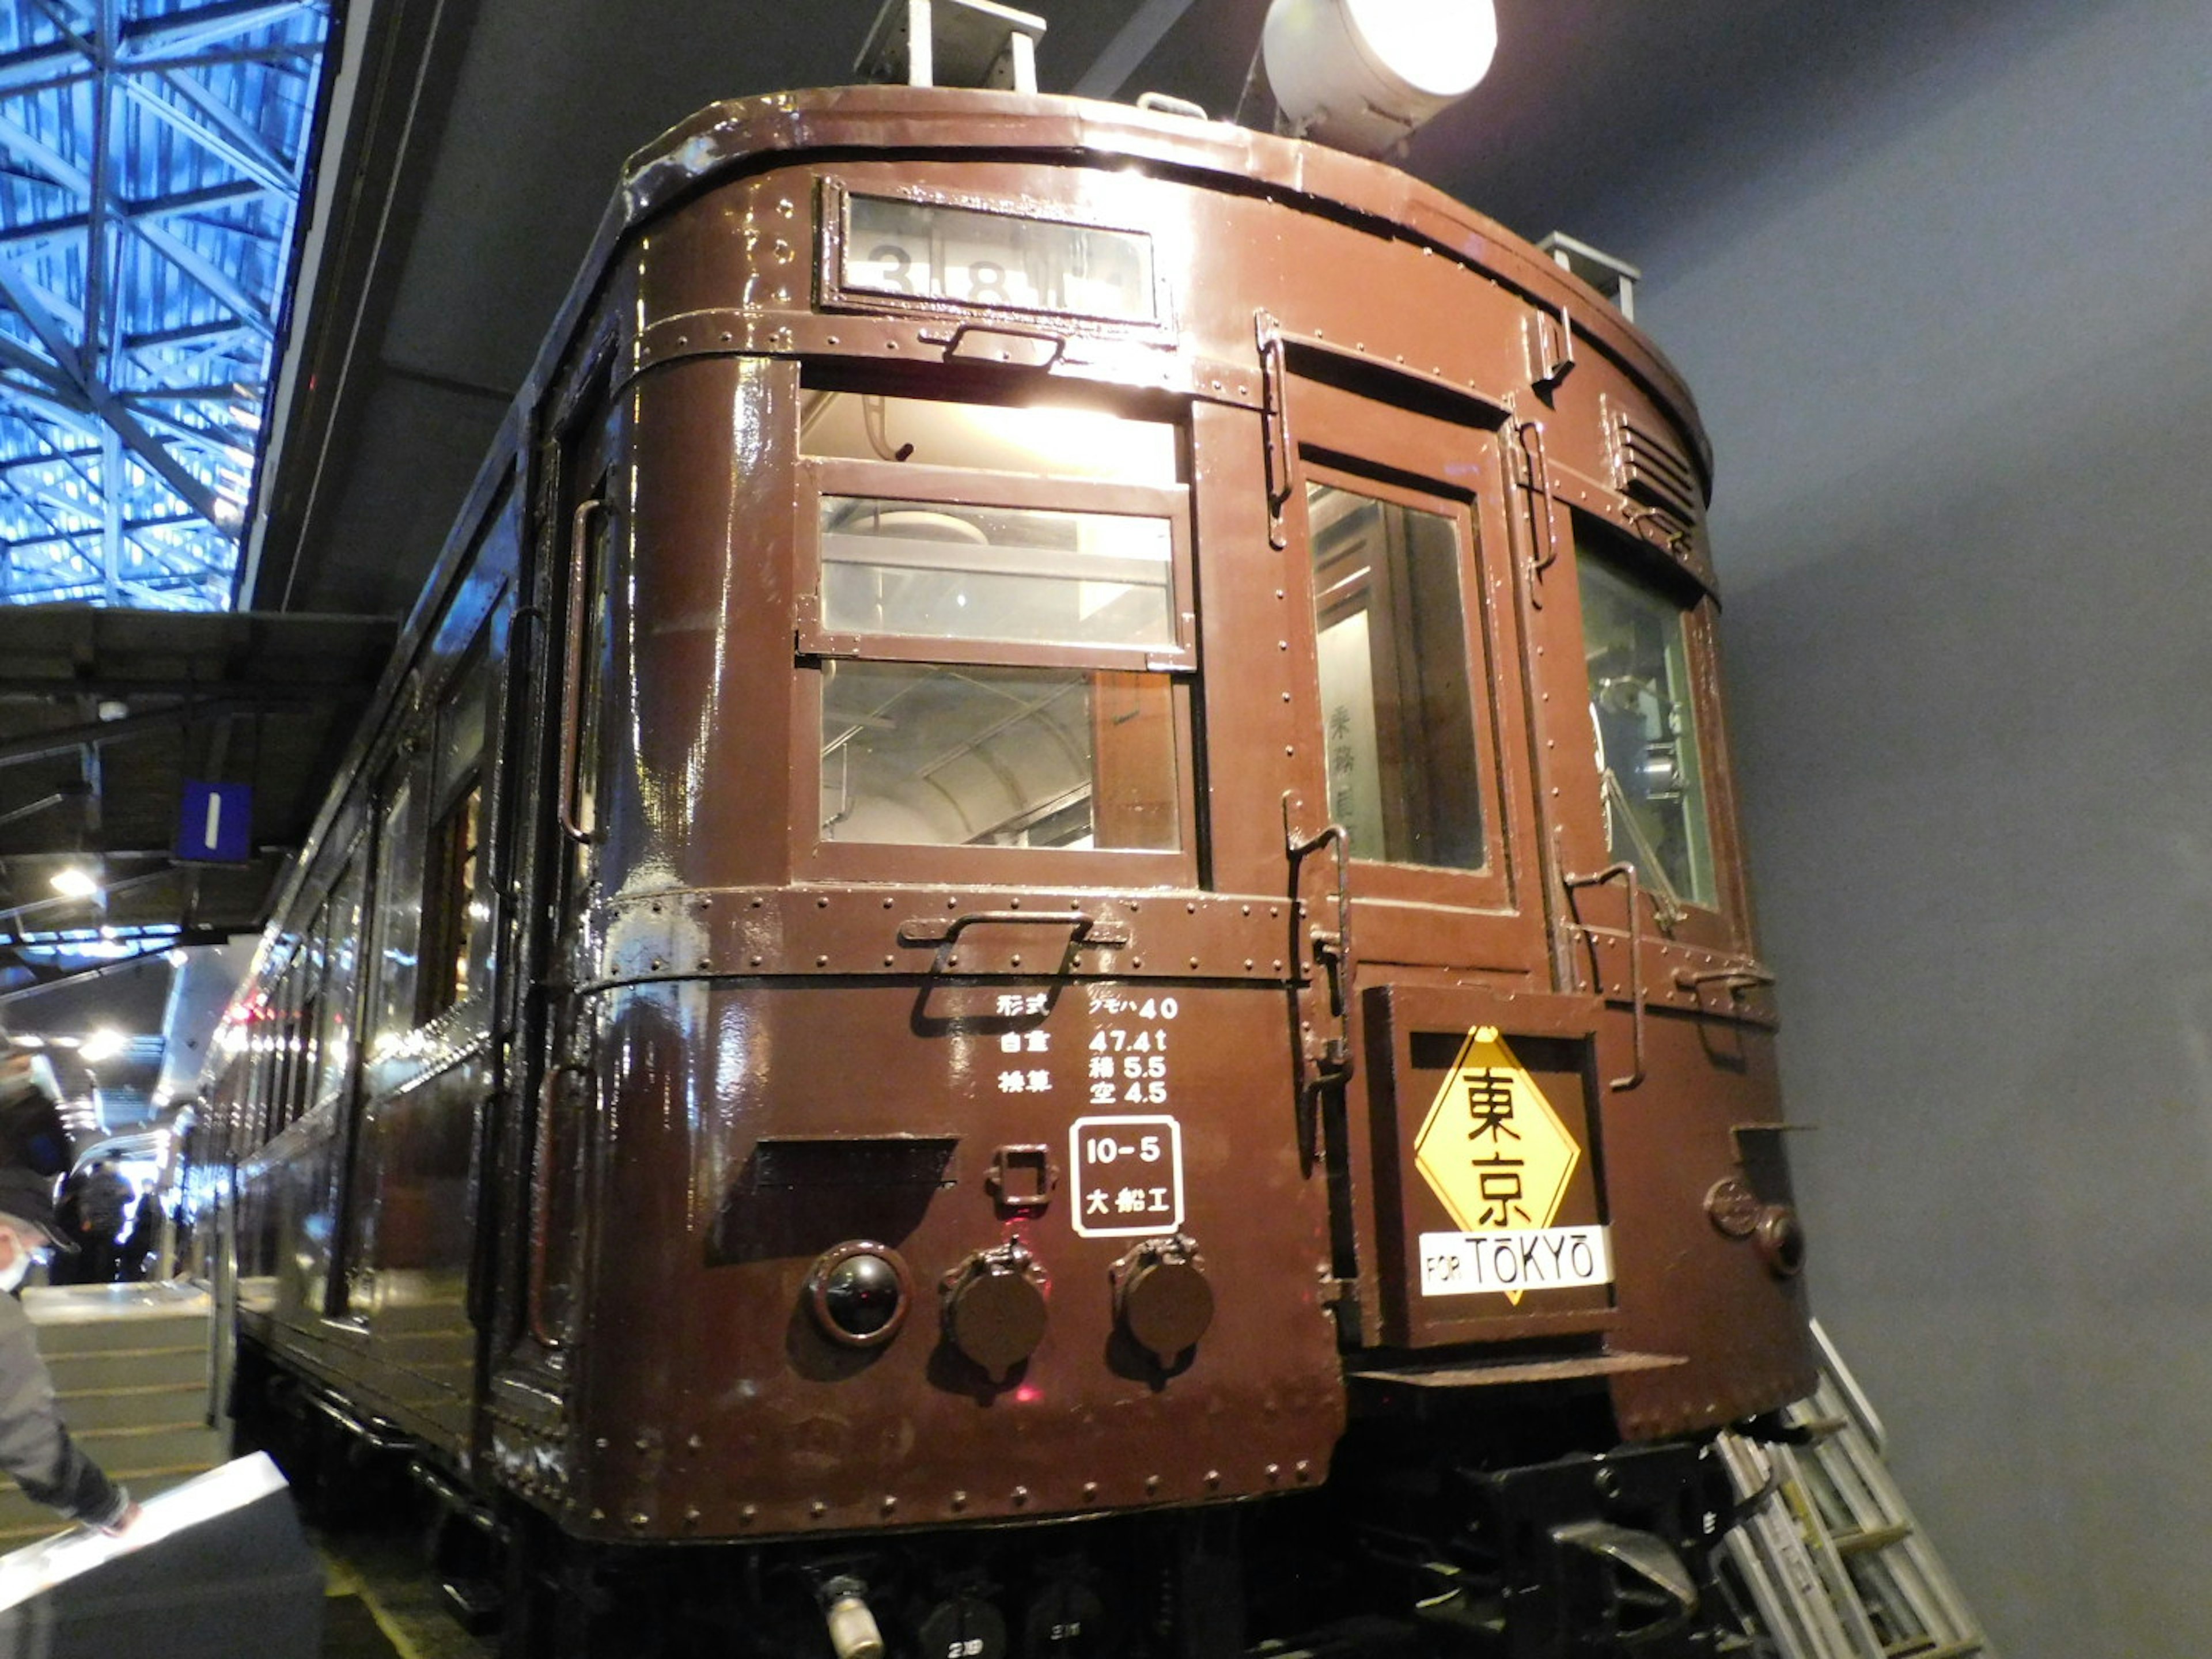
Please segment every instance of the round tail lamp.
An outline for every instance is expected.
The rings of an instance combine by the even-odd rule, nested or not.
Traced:
[[[854,1348],[871,1348],[889,1342],[904,1322],[913,1298],[913,1280],[906,1263],[896,1251],[876,1242],[855,1241],[838,1245],[818,1257],[807,1274],[803,1296],[817,1325],[830,1340]]]

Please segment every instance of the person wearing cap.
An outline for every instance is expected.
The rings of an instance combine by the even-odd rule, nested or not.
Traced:
[[[0,1063],[0,1468],[13,1477],[29,1497],[105,1534],[119,1534],[139,1514],[126,1489],[116,1484],[70,1438],[58,1411],[51,1376],[38,1351],[34,1326],[15,1295],[40,1249],[62,1243],[53,1222],[53,1178],[68,1162],[68,1139],[52,1098],[27,1069]]]

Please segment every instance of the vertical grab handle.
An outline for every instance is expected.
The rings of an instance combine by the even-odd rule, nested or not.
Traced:
[[[1645,996],[1641,963],[1641,880],[1634,863],[1623,860],[1589,875],[1563,877],[1564,885],[1570,889],[1602,884],[1624,878],[1627,890],[1627,939],[1628,972],[1632,1006],[1632,1071],[1626,1076],[1607,1080],[1609,1088],[1625,1092],[1639,1085],[1645,1077]]]
[[[573,1079],[589,1076],[588,1068],[572,1060],[550,1063],[540,1089],[532,1161],[532,1208],[525,1299],[530,1334],[548,1350],[561,1347],[568,1339],[562,1320],[550,1306],[554,1290],[552,1212],[557,1193],[579,1177],[574,1167],[565,1171],[558,1166],[562,1157],[573,1158],[574,1149],[563,1143],[559,1127],[563,1087]]]
[[[1543,579],[1559,557],[1551,487],[1541,422],[1532,421],[1520,422],[1517,433],[1518,465],[1527,492],[1527,507],[1534,537],[1529,564],[1531,601],[1539,609],[1542,605]]]
[[[1291,446],[1285,399],[1285,348],[1278,320],[1264,309],[1255,312],[1255,339],[1261,370],[1263,436],[1270,546],[1279,551],[1288,546],[1284,513],[1291,495]]]
[[[587,530],[592,515],[605,512],[605,498],[596,497],[580,502],[573,514],[566,599],[563,703],[559,740],[559,781],[556,811],[562,830],[575,843],[589,844],[592,835],[576,823],[575,810],[578,782],[582,667],[585,638],[584,619],[588,558]]]

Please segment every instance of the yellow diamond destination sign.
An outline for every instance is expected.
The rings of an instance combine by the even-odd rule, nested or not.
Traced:
[[[1417,1167],[1466,1237],[1422,1234],[1422,1286],[1425,1296],[1495,1291],[1516,1304],[1526,1289],[1610,1281],[1603,1228],[1553,1228],[1583,1152],[1531,1075],[1522,1066],[1493,1026],[1472,1029],[1437,1093],[1413,1144]]]

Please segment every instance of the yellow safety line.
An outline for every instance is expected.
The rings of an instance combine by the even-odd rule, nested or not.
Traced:
[[[336,1599],[350,1595],[359,1600],[368,1612],[378,1628],[403,1659],[421,1659],[420,1651],[370,1593],[370,1586],[355,1568],[322,1548],[319,1550],[326,1574],[325,1599]]]
[[[402,1659],[421,1659],[420,1651],[393,1621],[376,1601],[364,1593],[359,1595],[380,1630],[391,1643]]]

